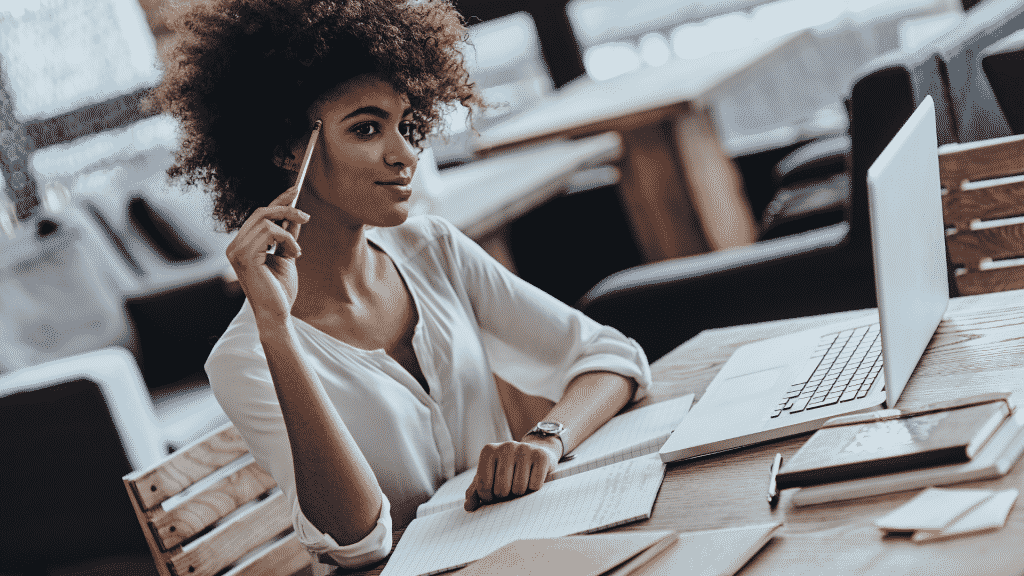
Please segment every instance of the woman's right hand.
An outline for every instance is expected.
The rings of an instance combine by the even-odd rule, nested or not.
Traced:
[[[282,320],[288,317],[297,295],[298,281],[295,260],[302,252],[297,241],[301,224],[308,222],[309,215],[289,205],[298,192],[294,185],[265,207],[258,208],[244,223],[225,252],[238,278],[240,285],[258,318]],[[276,255],[267,254],[268,247],[276,242],[278,246]],[[286,230],[276,222],[290,221],[290,230]]]

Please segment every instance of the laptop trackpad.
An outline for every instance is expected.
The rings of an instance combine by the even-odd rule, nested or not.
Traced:
[[[777,381],[786,367],[782,365],[732,377],[723,381],[717,386],[713,400],[714,405],[720,402],[734,402],[749,399],[760,395],[776,387]]]

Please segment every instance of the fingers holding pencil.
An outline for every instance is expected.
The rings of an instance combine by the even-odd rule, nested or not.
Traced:
[[[294,186],[288,190],[295,192],[290,195],[287,192],[273,201],[269,206],[273,206],[279,201],[285,198],[288,206],[295,208],[309,167],[315,145],[322,127],[322,120],[318,119],[315,122],[307,144]],[[295,238],[298,238],[299,226],[289,221],[285,221],[280,224],[283,229],[292,233]],[[268,247],[267,254],[276,254],[277,245],[275,244]]]

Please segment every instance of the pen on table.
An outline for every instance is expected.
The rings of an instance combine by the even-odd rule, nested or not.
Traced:
[[[782,454],[777,452],[770,469],[770,476],[768,488],[767,499],[770,507],[774,507],[778,503],[779,492],[777,486],[777,477],[782,461]]]

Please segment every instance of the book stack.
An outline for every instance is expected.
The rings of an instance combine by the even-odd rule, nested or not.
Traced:
[[[780,489],[797,487],[790,500],[796,507],[998,477],[1006,474],[1024,452],[1024,414],[1016,410],[1008,394],[983,398],[964,399],[908,413],[890,410],[837,418],[826,422],[780,470],[777,480]]]

